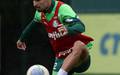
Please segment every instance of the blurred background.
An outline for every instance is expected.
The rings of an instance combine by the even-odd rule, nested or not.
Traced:
[[[33,31],[28,39],[29,40],[26,40],[28,48],[26,52],[17,49],[16,46],[16,42],[18,39],[22,31],[26,26],[32,19],[34,15],[35,10],[32,5],[32,0],[0,0],[0,28],[1,32],[0,33],[1,37],[0,39],[1,43],[0,60],[0,70],[2,74],[3,75],[25,75],[26,70],[32,65],[35,64],[41,64],[45,66],[49,69],[50,73],[53,65],[54,60],[54,56],[47,38],[44,27],[37,25],[37,29],[33,30]],[[92,60],[90,68],[83,74],[86,75],[120,75],[120,0],[63,0],[71,6],[79,16],[81,20],[85,24],[86,28],[86,32],[85,33],[91,36],[95,39],[93,48],[90,51],[91,57],[92,55]],[[75,74],[78,75],[80,74]]]

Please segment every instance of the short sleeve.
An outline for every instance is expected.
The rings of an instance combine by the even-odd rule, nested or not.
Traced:
[[[71,17],[77,17],[76,13],[74,11],[69,5],[65,4],[64,4],[60,7],[59,12],[59,14],[58,15],[61,22],[63,21],[64,17],[68,17],[66,16]]]
[[[36,10],[35,14],[34,19],[36,22],[40,22],[41,18],[41,13],[40,12]]]

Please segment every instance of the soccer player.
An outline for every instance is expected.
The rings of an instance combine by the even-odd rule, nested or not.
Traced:
[[[56,56],[56,58],[53,70],[53,75],[69,75],[75,72],[76,72],[80,73],[85,71],[89,68],[90,64],[90,55],[88,51],[88,49],[92,47],[91,41],[93,41],[94,40],[90,37],[83,34],[84,31],[85,33],[85,27],[83,23],[80,20],[77,15],[72,9],[70,6],[62,2],[54,0],[33,0],[33,5],[36,9],[36,11],[35,15],[33,19],[27,27],[25,28],[17,42],[17,48],[20,49],[24,50],[26,49],[26,45],[24,41],[25,37],[28,36],[28,35],[32,29],[36,29],[34,27],[38,21],[38,23],[42,23],[46,29],[52,48]]]

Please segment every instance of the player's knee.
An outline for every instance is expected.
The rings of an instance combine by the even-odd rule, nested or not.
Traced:
[[[81,48],[85,46],[85,44],[81,41],[77,41],[74,43],[74,47]]]
[[[80,56],[81,58],[82,59],[83,59],[88,56],[88,51],[85,47],[85,44],[84,43],[80,41],[76,41],[74,44],[73,49],[72,47],[73,51],[73,54],[76,56]]]

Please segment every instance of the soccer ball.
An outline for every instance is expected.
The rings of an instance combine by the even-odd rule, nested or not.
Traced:
[[[32,66],[27,70],[27,74],[25,75],[49,75],[49,70],[48,72],[47,68],[42,65],[34,65]]]

